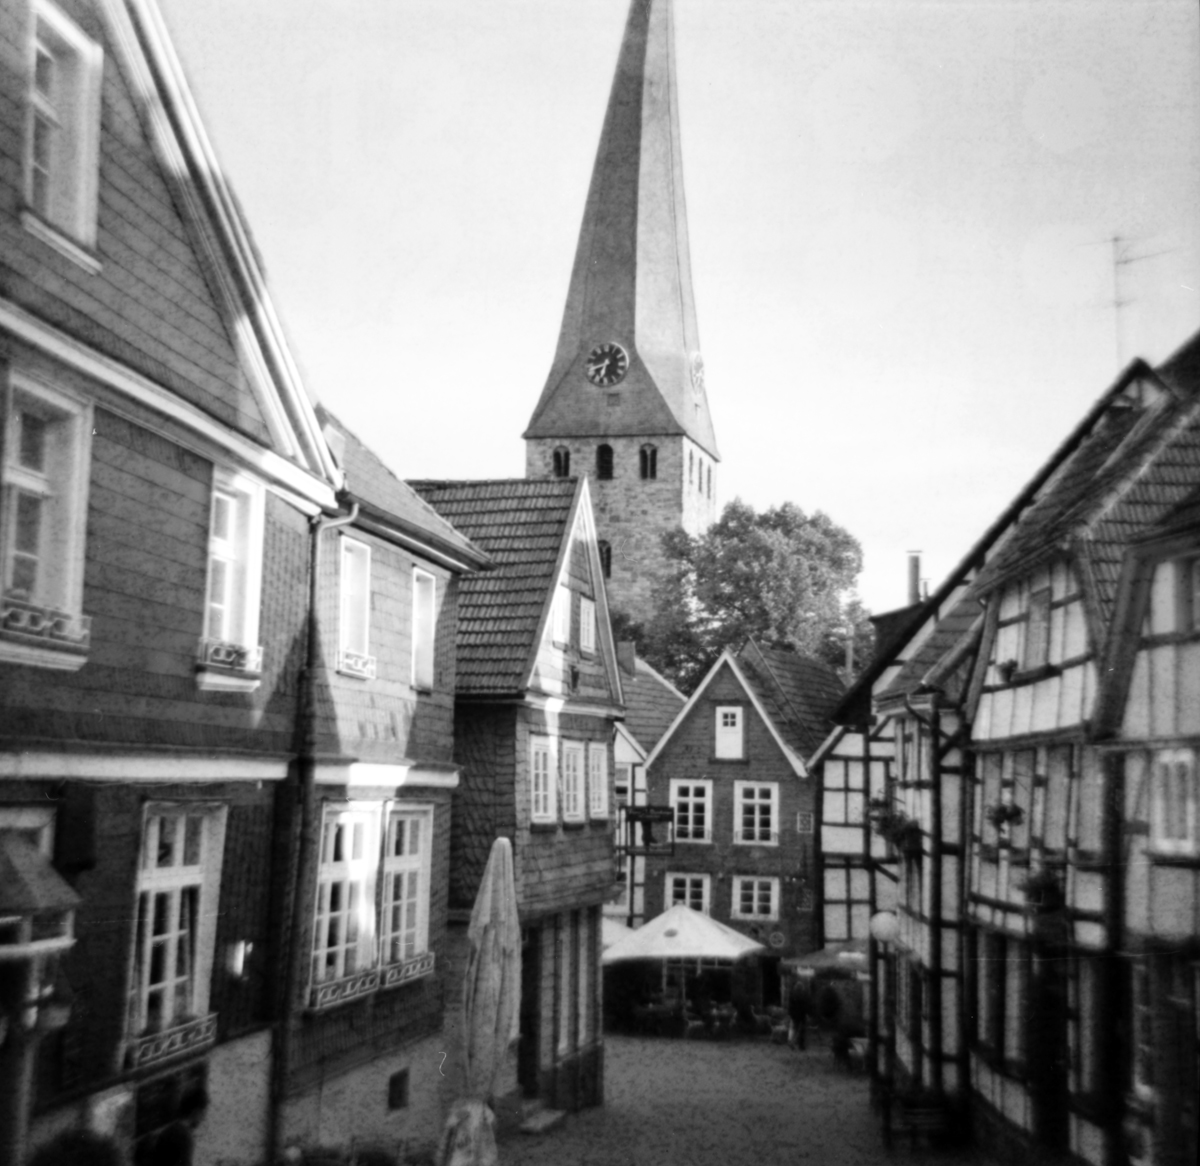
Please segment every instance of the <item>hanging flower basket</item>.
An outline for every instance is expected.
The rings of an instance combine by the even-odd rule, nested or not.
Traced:
[[[889,799],[882,797],[874,797],[868,803],[868,815],[873,832],[887,839],[897,851],[908,856],[920,852],[923,834],[919,823],[893,804]]]
[[[1045,914],[1062,910],[1065,905],[1065,897],[1061,879],[1057,871],[1047,867],[1040,867],[1032,871],[1019,886],[1025,895],[1027,902],[1036,914]]]
[[[1022,807],[1008,802],[998,802],[987,806],[984,811],[984,817],[998,832],[1005,827],[1018,825],[1024,821],[1025,814]]]

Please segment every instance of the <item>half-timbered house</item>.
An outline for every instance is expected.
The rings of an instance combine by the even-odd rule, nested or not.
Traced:
[[[512,1070],[498,1091],[559,1110],[599,1104],[604,1096],[599,974],[601,906],[614,889],[613,736],[622,710],[622,687],[609,620],[587,479],[545,481],[415,482],[413,488],[495,560],[494,571],[464,580],[460,593],[455,716],[455,758],[462,772],[453,810],[449,896],[453,920],[466,922],[494,839],[503,835],[513,841],[517,897],[523,933],[520,1043]],[[512,1112],[500,1097],[502,1119]]]

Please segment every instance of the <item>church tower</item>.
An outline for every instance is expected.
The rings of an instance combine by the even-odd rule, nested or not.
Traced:
[[[671,0],[632,0],[588,195],[554,363],[524,436],[527,478],[590,476],[611,609],[644,621],[650,616],[653,583],[665,568],[661,535],[680,526],[693,535],[703,532],[715,519],[717,448],[705,390],[693,296],[682,173]]]

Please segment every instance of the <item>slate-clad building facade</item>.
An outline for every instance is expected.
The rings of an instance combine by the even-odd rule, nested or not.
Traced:
[[[413,487],[440,513],[493,558],[495,570],[464,579],[460,593],[455,714],[455,760],[462,772],[452,814],[450,907],[465,924],[494,838],[505,835],[513,841],[517,895],[523,931],[521,1041],[506,1087],[513,1094],[564,1110],[597,1104],[603,1099],[603,1052],[599,1012],[600,907],[613,889],[613,729],[622,711],[621,684],[612,640],[587,480],[552,481],[414,482]]]

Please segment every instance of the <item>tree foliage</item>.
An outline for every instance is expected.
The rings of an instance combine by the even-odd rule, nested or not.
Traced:
[[[736,650],[750,637],[771,645],[790,645],[804,655],[822,658],[839,668],[844,662],[847,627],[854,628],[857,660],[864,660],[872,632],[866,612],[852,591],[862,564],[861,546],[849,533],[820,511],[807,515],[791,502],[759,512],[736,498],[707,532],[694,538],[680,529],[663,537],[670,570],[655,591],[653,616],[643,628],[621,623],[620,633],[638,639],[640,654],[686,692],[691,690],[726,647]]]

